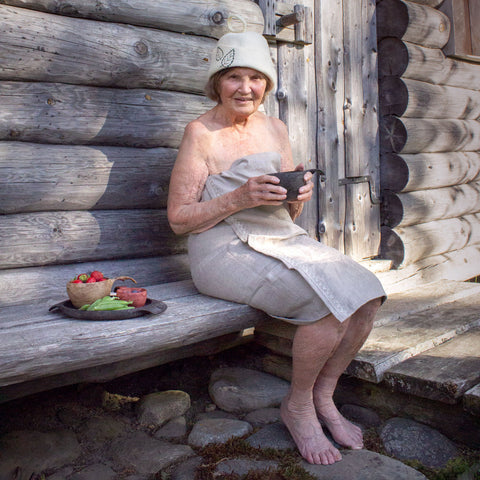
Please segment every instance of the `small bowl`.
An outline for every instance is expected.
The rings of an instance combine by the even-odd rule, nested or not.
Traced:
[[[93,303],[96,300],[104,297],[110,294],[115,281],[120,280],[131,280],[136,283],[134,279],[130,277],[123,276],[94,283],[76,283],[68,282],[66,286],[67,293],[70,300],[74,307],[79,308],[84,305]]]
[[[310,172],[313,174],[318,173],[323,176],[324,172],[318,169],[311,169],[307,170],[302,170],[270,173],[269,175],[276,176],[280,181],[278,185],[283,187],[287,189],[287,196],[286,200],[291,201],[296,200],[299,194],[299,190],[304,184],[305,186],[304,176],[306,172]]]
[[[126,287],[122,286],[117,288],[116,288],[115,292],[117,296],[120,300],[132,301],[132,306],[138,308],[144,306],[146,302],[147,298],[147,290],[143,288],[133,287]]]

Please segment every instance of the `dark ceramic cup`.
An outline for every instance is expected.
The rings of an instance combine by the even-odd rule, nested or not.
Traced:
[[[312,174],[319,173],[322,177],[322,182],[324,179],[324,172],[318,169],[310,169],[306,170],[300,171],[295,171],[279,172],[271,173],[268,175],[276,176],[280,181],[279,185],[287,189],[287,196],[286,200],[291,201],[296,200],[299,193],[299,189],[305,184],[304,180],[304,176],[306,172],[311,172]]]

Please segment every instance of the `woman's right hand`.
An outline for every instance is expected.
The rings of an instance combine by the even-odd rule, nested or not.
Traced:
[[[241,208],[251,208],[262,205],[281,205],[286,199],[287,190],[281,186],[277,185],[280,181],[278,177],[264,174],[256,177],[249,178],[245,184],[235,190],[238,204]]]

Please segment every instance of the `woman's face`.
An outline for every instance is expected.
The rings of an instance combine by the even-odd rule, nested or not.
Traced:
[[[221,78],[219,84],[219,92],[221,103],[224,107],[239,115],[249,115],[258,110],[264,96],[267,84],[267,81],[264,75],[256,70],[242,67],[234,67],[227,71]]]

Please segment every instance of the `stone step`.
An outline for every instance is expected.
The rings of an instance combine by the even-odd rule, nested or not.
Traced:
[[[480,417],[480,383],[466,392],[463,398],[463,406],[466,411],[473,415]]]
[[[475,294],[426,310],[417,312],[374,328],[365,344],[347,369],[347,373],[361,379],[377,383],[381,381],[386,371],[414,356],[418,355],[480,325],[480,295]]]
[[[480,327],[476,327],[463,334],[457,336],[439,346],[426,351],[399,364],[385,372],[384,377],[385,382],[392,388],[403,393],[451,404],[456,404],[466,392],[480,382]]]

